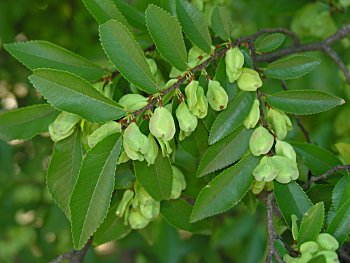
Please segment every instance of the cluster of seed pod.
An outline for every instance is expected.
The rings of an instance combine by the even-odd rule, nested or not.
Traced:
[[[137,182],[135,182],[133,191],[129,189],[125,191],[116,211],[116,216],[120,217],[120,218],[124,217],[124,224],[129,226],[133,229],[141,229],[147,226],[150,222],[154,220],[158,217],[160,209],[160,202],[153,199],[140,184]],[[180,197],[181,193],[186,187],[186,182],[184,176],[180,170],[176,167],[172,165],[172,170],[173,178],[171,194],[170,199],[176,199]]]
[[[324,257],[326,263],[338,263],[339,261],[338,256],[336,252],[339,246],[339,244],[335,238],[331,235],[327,233],[320,233],[315,241],[308,241],[300,245],[300,251],[301,255],[297,258],[291,257],[290,255],[286,254],[283,258],[286,263],[307,263],[313,259],[317,260],[316,259],[320,260],[320,256]]]

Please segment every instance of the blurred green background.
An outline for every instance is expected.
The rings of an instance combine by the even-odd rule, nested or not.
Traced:
[[[45,183],[45,173],[49,160],[53,144],[48,136],[40,135],[27,142],[19,141],[6,142],[0,141],[0,262],[47,262],[72,248],[69,225],[64,215],[52,201],[47,191]],[[259,262],[264,256],[266,244],[265,210],[260,203],[255,213],[249,208],[249,200],[245,204],[241,204],[228,212],[214,219],[213,236],[192,236],[188,233],[178,231],[160,219],[141,232],[134,232],[124,239],[90,250],[86,258],[86,262],[194,262]],[[18,41],[41,39],[60,45],[99,63],[104,63],[106,59],[98,40],[97,25],[80,0],[0,0],[0,111],[45,102],[28,82],[29,71],[4,50],[2,44]],[[231,1],[204,1],[204,6],[216,2],[227,5],[237,26],[237,35],[254,33],[258,29],[266,27],[284,27],[297,29],[306,6],[316,2],[320,10],[308,23],[320,23],[316,31],[322,26],[326,27],[325,32],[318,32],[299,29],[302,36],[302,42],[317,41],[336,30],[342,24],[349,23],[350,11],[345,1],[265,0],[233,0]],[[334,145],[337,142],[350,142],[350,107],[345,105],[331,111],[314,116],[302,118],[314,142],[336,152]],[[287,82],[290,89],[319,89],[340,96],[349,102],[350,86],[346,85],[342,76],[337,68],[329,58],[317,51],[310,54],[322,58],[322,64],[310,74],[300,79]],[[338,43],[335,47],[344,61],[350,64],[350,38]],[[142,12],[149,2],[168,7],[167,1],[144,1],[138,0],[130,2]],[[268,80],[264,86],[266,93],[281,91],[280,82]],[[304,141],[299,131],[297,127],[289,135],[294,141]],[[321,14],[327,13],[328,26],[317,20]],[[202,5],[203,1],[196,0],[195,4]]]

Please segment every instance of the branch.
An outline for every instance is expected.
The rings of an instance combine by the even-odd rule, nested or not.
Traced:
[[[306,129],[302,123],[298,115],[297,114],[293,114],[296,121],[305,138],[308,143],[311,143],[311,140],[307,130]],[[288,90],[288,88],[285,80],[282,80],[282,87],[284,90]]]
[[[92,239],[91,237],[81,250],[72,250],[66,253],[59,256],[50,262],[51,263],[59,263],[65,261],[63,260],[68,260],[68,262],[73,263],[82,263],[87,252],[92,244]]]
[[[267,217],[268,235],[268,239],[269,245],[268,254],[266,258],[266,263],[268,263],[272,261],[272,257],[274,256],[274,257],[278,263],[282,263],[284,262],[281,257],[278,253],[276,249],[274,244],[276,239],[278,238],[278,235],[274,227],[273,220],[273,212],[274,214],[273,207],[273,197],[274,199],[273,193],[269,193],[264,201],[266,206],[267,212]]]
[[[350,164],[346,165],[338,165],[334,167],[322,174],[318,176],[312,176],[309,181],[309,184],[313,183],[311,182],[316,182],[318,181],[327,179],[329,176],[339,171],[344,171],[342,170],[349,171],[350,171]]]

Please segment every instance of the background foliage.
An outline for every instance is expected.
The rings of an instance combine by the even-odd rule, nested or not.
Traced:
[[[63,213],[53,202],[46,189],[45,174],[53,144],[47,135],[36,137],[29,141],[0,142],[0,261],[9,262],[46,262],[67,251],[72,247],[69,225]],[[198,235],[192,236],[185,232],[178,231],[161,219],[151,227],[139,232],[133,232],[122,240],[88,252],[85,262],[94,262],[98,259],[104,262],[116,262],[116,258],[122,262],[257,262],[262,259],[265,252],[267,232],[264,205],[259,202],[254,212],[248,196],[244,203],[240,203],[234,208],[215,218],[215,225],[212,236]],[[24,0],[12,1],[6,0],[0,2],[0,110],[7,110],[39,103],[44,101],[28,81],[29,71],[21,65],[4,50],[2,44],[22,40],[43,39],[69,49],[102,65],[106,65],[105,55],[99,43],[98,32],[98,25],[81,1],[54,1]],[[302,42],[316,41],[332,33],[341,25],[349,22],[350,9],[340,5],[338,1],[317,1],[318,5],[332,16],[324,32],[304,30],[297,22],[309,1],[266,0],[262,1],[245,0],[217,1],[225,5],[232,14],[236,36],[252,34],[262,27],[278,27],[293,28],[302,38]],[[350,106],[346,105],[321,114],[309,116],[302,116],[302,120],[314,143],[338,154],[335,144],[339,142],[350,142],[350,124],[349,120]],[[349,100],[350,88],[345,82],[338,69],[327,56],[319,52],[310,52],[310,55],[320,58],[322,62],[317,69],[306,76],[288,83],[289,89],[315,89],[325,91]],[[330,207],[331,188],[321,184],[322,198],[314,188],[308,194],[313,203],[317,203],[320,199],[325,200],[325,206]],[[350,39],[346,38],[335,46],[344,61],[350,62]],[[167,1],[147,1],[138,0],[132,1],[135,8],[143,12],[150,2],[167,7]],[[268,80],[264,84],[264,92],[269,93],[281,91],[280,81]],[[294,130],[287,135],[294,141],[303,141],[302,135],[295,124]],[[138,37],[145,48],[149,45],[149,40],[140,34]]]

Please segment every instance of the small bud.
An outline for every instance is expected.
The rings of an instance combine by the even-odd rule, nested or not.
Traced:
[[[252,69],[248,68],[242,68],[242,72],[237,81],[237,84],[240,89],[244,91],[256,91],[258,88],[262,86],[262,82],[258,72]]]
[[[148,98],[145,97],[139,94],[127,94],[120,98],[119,103],[126,111],[131,112],[138,110],[142,108],[148,104]]]
[[[212,80],[209,80],[207,95],[207,98],[210,105],[212,109],[216,111],[220,111],[226,108],[227,106],[228,100],[228,96],[226,92],[222,86],[221,86],[220,82]]]
[[[261,192],[262,192],[265,186],[266,182],[262,181],[260,181],[254,180],[253,184],[251,189],[253,194],[257,195]]]
[[[142,229],[147,226],[150,221],[150,220],[143,216],[139,208],[131,208],[128,217],[128,221],[131,228],[134,229]]]
[[[336,251],[338,249],[339,245],[338,241],[331,235],[327,233],[321,233],[320,235],[319,233],[317,240],[316,240],[320,247],[324,250],[332,251]]]
[[[136,124],[137,123],[132,122],[125,130],[123,136],[123,145],[126,153],[129,157],[130,159],[143,161],[144,159],[144,155],[148,152],[149,148],[149,141],[147,137],[143,134],[141,132]]]
[[[286,120],[281,111],[280,111],[276,109],[270,108],[268,112],[267,113],[267,120],[269,125],[272,129],[276,135],[276,136],[279,140],[283,140],[286,136],[288,131],[287,129]]]
[[[193,107],[189,107],[191,113],[197,117],[201,119],[205,117],[207,115],[208,107],[208,102],[206,97],[205,97],[203,88],[200,85],[197,90],[197,98],[196,103]]]
[[[157,71],[157,66],[156,62],[152,59],[148,58],[146,58],[146,60],[150,68],[152,74],[155,75]]]
[[[74,114],[67,112],[61,112],[55,120],[54,122],[49,125],[49,132],[52,139],[55,142],[59,141],[69,136],[74,132],[74,128],[77,123],[81,120],[81,117],[75,114]]]
[[[226,71],[230,84],[231,83],[238,79],[241,73],[241,68],[243,67],[244,61],[244,56],[242,52],[241,52],[239,48],[235,47],[228,50],[225,57]]]
[[[134,196],[134,192],[133,191],[128,189],[127,191],[126,189],[121,200],[117,208],[116,212],[116,216],[121,217],[123,217],[125,210],[129,208],[130,204],[131,201]]]
[[[255,129],[250,139],[249,146],[250,146],[250,150],[254,156],[259,156],[259,155],[268,153],[272,147],[274,142],[274,138],[272,134],[265,128],[263,126],[259,126],[259,127]]]
[[[275,179],[278,174],[278,170],[276,168],[273,164],[270,157],[266,156],[264,156],[260,161],[258,165],[253,171],[252,173],[255,179],[258,181],[270,182],[274,179]]]
[[[318,244],[316,242],[312,241],[307,241],[309,242],[306,242],[300,245],[300,253],[305,254],[313,254],[317,252],[319,248]]]
[[[171,113],[164,107],[159,107],[154,110],[155,111],[150,119],[149,126],[150,131],[155,138],[160,139],[164,141],[169,141],[174,137],[175,133],[175,125],[173,117]]]
[[[149,142],[149,148],[148,152],[144,155],[145,160],[147,161],[148,165],[153,165],[158,155],[159,149],[157,143],[155,139],[152,135],[151,132],[148,136]]]
[[[276,144],[275,145],[275,149],[276,155],[283,156],[287,157],[288,158],[294,162],[296,163],[296,154],[292,146],[288,143],[283,141],[277,140]]]
[[[180,197],[181,193],[186,187],[186,183],[185,178],[183,174],[180,169],[174,166],[172,166],[172,173],[173,177],[171,194],[170,199],[176,199]]]
[[[299,172],[296,163],[291,160],[288,158],[283,156],[279,156],[275,155],[276,156],[271,157],[272,162],[274,167],[278,170],[278,174],[276,178],[274,179],[279,182],[285,184],[289,183],[290,181],[295,180],[299,177]]]
[[[282,114],[285,120],[286,125],[287,129],[287,131],[289,131],[293,129],[292,123],[289,117],[285,112],[281,111]]]
[[[243,124],[244,125],[246,129],[254,128],[258,122],[260,117],[259,100],[257,99],[255,99],[251,109],[248,115],[244,121]]]
[[[114,90],[114,86],[111,85],[111,83],[107,85],[103,88],[103,95],[108,98],[113,100]]]
[[[190,112],[186,104],[186,102],[182,102],[178,107],[176,110],[176,116],[178,120],[179,124],[180,130],[186,133],[185,135],[189,135],[196,129],[198,122],[197,117],[190,113]]]
[[[91,148],[93,148],[97,143],[101,141],[105,138],[112,134],[117,132],[121,132],[121,124],[113,121],[111,121],[104,124],[97,129],[91,134],[88,137],[88,143]]]

